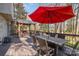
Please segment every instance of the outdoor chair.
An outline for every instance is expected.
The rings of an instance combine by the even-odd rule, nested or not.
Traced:
[[[40,35],[40,32],[37,31],[35,34],[36,35]]]
[[[56,33],[51,33],[50,35],[51,37],[55,37]]]
[[[53,51],[55,50],[48,46],[48,45],[47,41],[46,41],[42,39],[39,39],[38,37],[39,48],[40,46],[39,54],[43,56],[45,55],[46,56],[50,56],[54,54],[53,52],[55,52]]]
[[[65,35],[61,34],[58,34],[58,38],[60,38],[65,39]]]
[[[36,39],[35,35],[30,36],[32,37],[33,47],[38,53],[39,51],[39,47],[37,37]],[[39,53],[36,54],[39,55]]]
[[[64,46],[61,51],[62,55],[73,56],[77,56],[75,55],[79,56],[79,41],[75,43],[77,44],[74,45],[74,47],[70,47],[65,45]]]
[[[38,42],[37,38],[33,35],[32,36],[31,35],[32,39],[34,45],[38,46]]]

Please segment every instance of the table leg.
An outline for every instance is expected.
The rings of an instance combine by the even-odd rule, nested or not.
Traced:
[[[56,46],[56,57],[58,54],[58,46]]]

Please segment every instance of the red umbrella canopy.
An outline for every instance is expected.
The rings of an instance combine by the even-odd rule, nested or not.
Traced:
[[[74,17],[74,15],[73,11],[72,6],[62,6],[54,7],[50,7],[40,6],[36,11],[29,15],[29,16],[32,20],[32,21],[40,23],[49,24],[56,23],[63,22],[68,19]]]

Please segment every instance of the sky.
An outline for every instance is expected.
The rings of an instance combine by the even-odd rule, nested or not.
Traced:
[[[24,3],[25,11],[29,13],[29,14],[36,10],[39,6],[38,4],[32,3],[26,3],[25,5]]]

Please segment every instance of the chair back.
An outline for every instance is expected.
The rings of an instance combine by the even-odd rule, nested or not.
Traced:
[[[55,37],[56,33],[51,33],[50,36]]]
[[[34,45],[37,45],[38,43],[38,41],[36,37],[34,36],[32,36],[32,40]]]
[[[58,38],[65,39],[65,35],[61,34],[58,34]]]
[[[38,38],[39,47],[46,53],[48,53],[48,44],[46,40],[40,39]]]

